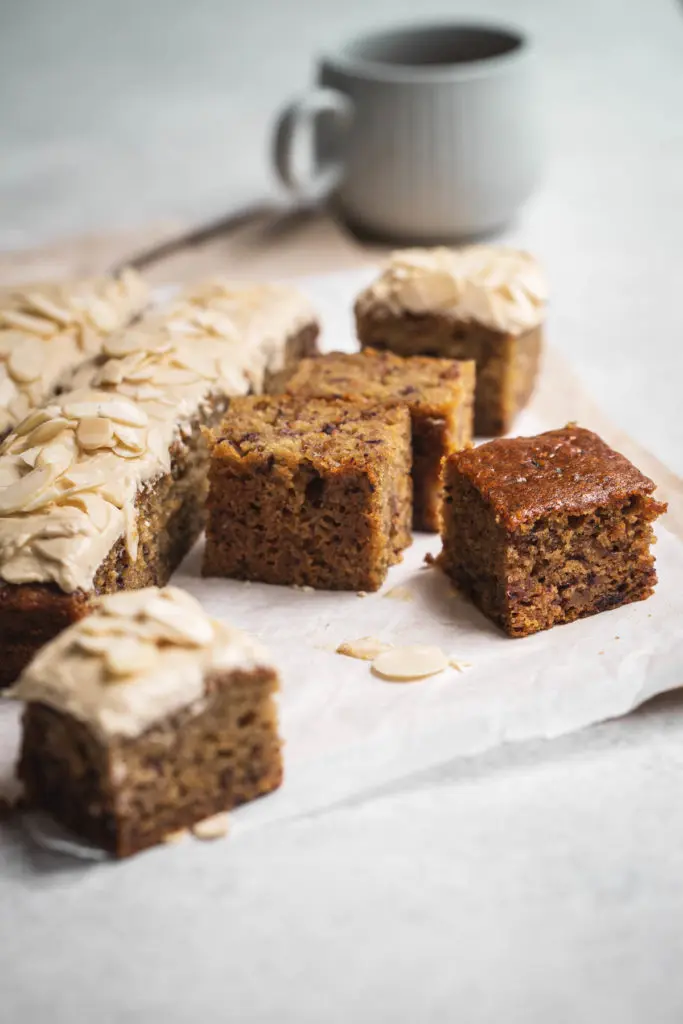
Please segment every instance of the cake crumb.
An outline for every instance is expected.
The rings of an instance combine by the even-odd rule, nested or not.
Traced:
[[[597,653],[600,655],[604,655],[604,650],[601,650]]]
[[[406,682],[419,679],[438,674],[448,667],[450,661],[440,648],[432,646],[420,645],[412,645],[393,649],[379,655],[374,661],[371,668],[373,673],[391,681]]]
[[[181,841],[188,836],[188,829],[180,829],[167,833],[162,840],[164,844],[173,844]]]
[[[437,561],[437,557],[432,554],[428,552],[424,557],[423,562],[425,566],[430,567],[436,565]]]
[[[341,643],[336,649],[336,653],[361,660],[374,661],[380,654],[392,649],[392,645],[383,642],[375,637],[367,636],[355,640]]]
[[[450,667],[451,667],[458,672],[463,672],[467,668],[472,667],[471,663],[454,658],[450,658],[448,663]]]
[[[212,840],[222,838],[228,834],[229,830],[229,816],[227,812],[220,812],[192,825],[191,831],[196,838],[203,840]]]
[[[303,593],[314,593],[315,588],[309,585],[292,584],[290,589],[296,590]]]
[[[404,586],[398,585],[385,592],[382,596],[385,598],[404,601],[413,601],[413,595],[409,588]]]
[[[613,638],[616,640],[620,640],[620,636],[617,635]]]
[[[366,597],[368,596],[368,592],[364,591],[358,591],[357,593],[357,597],[362,598]]]

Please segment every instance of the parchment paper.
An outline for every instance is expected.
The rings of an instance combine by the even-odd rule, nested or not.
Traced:
[[[658,588],[652,599],[523,639],[509,640],[456,593],[438,570],[425,566],[424,555],[440,550],[438,537],[417,535],[402,564],[393,568],[381,593],[360,597],[354,593],[312,592],[225,580],[205,580],[200,576],[201,542],[173,579],[199,598],[209,613],[253,632],[267,643],[282,670],[281,724],[286,743],[286,782],[280,792],[234,812],[233,832],[332,806],[359,793],[459,757],[472,757],[507,742],[556,737],[608,718],[623,715],[655,694],[683,684],[683,543],[667,526],[667,516],[658,532]],[[338,644],[369,634],[396,645],[408,643],[435,644],[469,667],[410,684],[389,683],[372,676],[369,664],[333,653]],[[353,348],[349,311],[353,295],[366,275],[357,272],[307,280],[304,286],[325,316],[327,348]],[[565,411],[566,393],[549,402],[545,379],[536,404],[519,419],[517,433],[533,433],[563,424],[567,418],[547,416],[547,408]],[[18,708],[0,704],[0,743],[7,771],[18,736]],[[669,524],[678,532],[678,504],[674,506]]]

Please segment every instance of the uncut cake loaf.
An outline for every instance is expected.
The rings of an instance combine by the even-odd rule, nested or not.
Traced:
[[[68,625],[87,614],[96,595],[166,583],[203,528],[208,456],[200,428],[218,423],[231,396],[261,389],[269,371],[281,372],[292,352],[300,351],[300,335],[316,336],[316,320],[307,302],[294,291],[266,287],[245,289],[247,312],[239,306],[239,291],[216,285],[211,297],[182,296],[164,316],[155,311],[134,327],[107,340],[104,351],[117,357],[81,369],[74,390],[66,391],[31,413],[0,445],[0,604],[1,686],[11,682],[40,647]],[[231,318],[225,304],[240,311]],[[259,293],[270,317],[257,303]]]
[[[6,289],[0,292],[0,437],[43,401],[83,363],[101,355],[104,340],[138,317],[149,301],[148,287],[140,276],[132,270],[124,270],[119,277],[104,277],[63,282],[35,283]]]
[[[439,531],[440,521],[442,464],[446,456],[470,443],[472,438],[472,411],[475,380],[474,363],[414,357],[401,358],[390,353],[368,349],[360,353],[350,354],[335,352],[301,361],[286,385],[287,393],[305,398],[348,398],[386,405],[403,404],[410,410],[412,430],[413,526],[415,530]]]
[[[589,430],[572,425],[535,436],[501,439],[450,456],[446,463],[442,567],[460,589],[510,636],[519,637],[651,596],[657,579],[651,546],[655,541],[652,524],[668,507],[652,496],[656,485],[630,462]]]
[[[546,278],[534,257],[524,251],[480,244],[456,250],[442,248],[395,251],[379,277],[358,296],[355,306],[357,333],[362,346],[390,350],[401,356],[417,355],[466,360],[476,361],[475,428],[476,436],[497,436],[506,432],[531,395],[537,375],[542,347],[547,294]]]
[[[283,776],[274,694],[278,687],[278,675],[265,649],[245,634],[207,616],[193,597],[175,587],[109,595],[97,601],[90,616],[69,628],[37,655],[9,695],[26,703],[18,773],[30,808],[45,811],[75,834],[121,858],[163,841],[168,836],[279,787]]]

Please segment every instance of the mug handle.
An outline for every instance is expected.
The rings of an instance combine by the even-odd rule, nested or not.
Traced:
[[[323,114],[332,115],[335,131],[341,133],[349,129],[353,116],[353,105],[350,99],[342,93],[328,88],[319,88],[294,101],[279,116],[275,131],[273,157],[276,171],[282,183],[301,197],[309,200],[322,199],[334,190],[341,180],[344,168],[341,161],[316,162],[307,175],[299,174],[294,166],[293,156],[295,145],[303,130],[315,131],[319,117]]]

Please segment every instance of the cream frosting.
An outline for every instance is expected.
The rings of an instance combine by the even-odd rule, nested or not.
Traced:
[[[202,711],[208,677],[212,672],[274,668],[265,649],[248,635],[206,615],[197,600],[176,587],[153,588],[109,595],[98,600],[92,614],[66,630],[39,652],[7,695],[20,701],[39,702],[82,721],[104,740],[117,736],[136,737],[159,721],[184,708]]]
[[[28,285],[7,290],[0,294],[0,435],[22,419],[48,396],[67,369],[102,352],[102,339],[126,325],[143,310],[149,299],[148,286],[133,270],[125,270],[120,277],[86,279],[78,281]]]
[[[112,357],[101,365],[90,363],[73,376],[75,387],[31,413],[0,446],[0,578],[9,583],[54,583],[63,591],[91,590],[97,570],[117,541],[124,536],[131,559],[137,554],[135,497],[140,487],[170,470],[170,446],[213,396],[238,395],[261,390],[265,373],[282,362],[288,337],[305,323],[316,322],[308,304],[291,290],[263,286],[245,289],[245,306],[239,304],[239,288],[214,282],[210,292],[205,285],[182,296],[163,313],[152,312],[137,325],[104,340],[104,354]],[[228,316],[226,302],[234,311]]]
[[[440,313],[462,321],[475,322],[504,333],[518,334],[537,326],[543,321],[548,295],[545,276],[537,260],[526,252],[510,248],[485,245],[477,245],[453,250],[445,248],[399,250],[393,253],[385,269],[370,287],[359,296],[356,309],[361,315],[379,305],[396,313],[407,312],[416,314]]]

